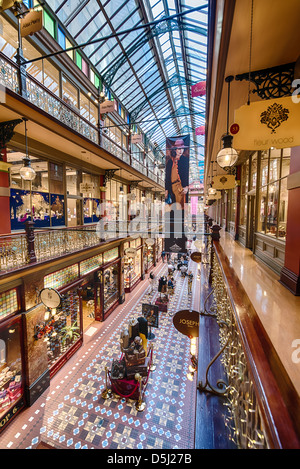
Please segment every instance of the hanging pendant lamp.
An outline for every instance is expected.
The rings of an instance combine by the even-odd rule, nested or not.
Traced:
[[[230,84],[234,77],[229,75],[225,80],[228,84],[228,93],[227,116],[227,133],[222,137],[223,147],[218,153],[216,159],[219,166],[223,169],[228,170],[234,166],[238,158],[238,154],[236,150],[232,146],[233,136],[229,134],[229,113],[230,91]]]

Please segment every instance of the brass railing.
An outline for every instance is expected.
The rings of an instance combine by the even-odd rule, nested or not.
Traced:
[[[215,315],[220,326],[220,346],[224,348],[221,360],[224,367],[227,379],[226,390],[224,394],[227,398],[225,405],[228,407],[228,411],[225,415],[225,423],[229,431],[230,437],[237,447],[243,449],[255,449],[260,448],[265,449],[269,447],[268,439],[264,427],[260,409],[241,339],[234,315],[231,303],[219,264],[215,253],[213,251],[212,256],[212,285],[213,297],[210,311]]]
[[[293,415],[293,409],[299,409],[299,397],[293,388],[283,367],[278,363],[276,351],[274,350],[251,302],[218,241],[219,236],[218,225],[211,226],[212,234],[212,241],[208,239],[210,258],[209,280],[210,288],[203,304],[201,315],[215,318],[219,326],[219,333],[220,351],[210,360],[206,372],[206,383],[198,382],[198,392],[207,392],[222,396],[227,409],[224,413],[225,425],[229,432],[229,439],[240,449],[295,449],[300,447],[299,426],[298,418]],[[209,369],[213,366],[217,359],[221,360],[225,373],[225,379],[218,380],[216,387],[209,382]]]

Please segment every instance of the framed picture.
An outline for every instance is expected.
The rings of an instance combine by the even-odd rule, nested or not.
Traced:
[[[159,311],[158,306],[150,304],[142,304],[142,313],[145,319],[147,320],[148,326],[158,328],[159,326]]]

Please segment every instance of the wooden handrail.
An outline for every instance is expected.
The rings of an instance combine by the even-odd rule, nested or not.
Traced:
[[[219,264],[235,318],[250,371],[255,389],[270,446],[276,449],[300,449],[300,399],[269,338],[252,304],[239,279],[218,241],[214,241],[214,251]]]

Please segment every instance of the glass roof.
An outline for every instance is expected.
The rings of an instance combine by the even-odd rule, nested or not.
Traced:
[[[46,1],[78,45],[102,38],[106,40],[84,46],[83,51],[103,78],[106,86],[118,99],[130,114],[132,124],[137,124],[150,140],[164,153],[166,137],[190,134],[191,142],[190,156],[192,180],[199,180],[199,170],[203,172],[204,148],[204,136],[195,136],[195,128],[205,125],[205,96],[191,98],[191,85],[206,80],[207,52],[208,0],[50,0]]]

